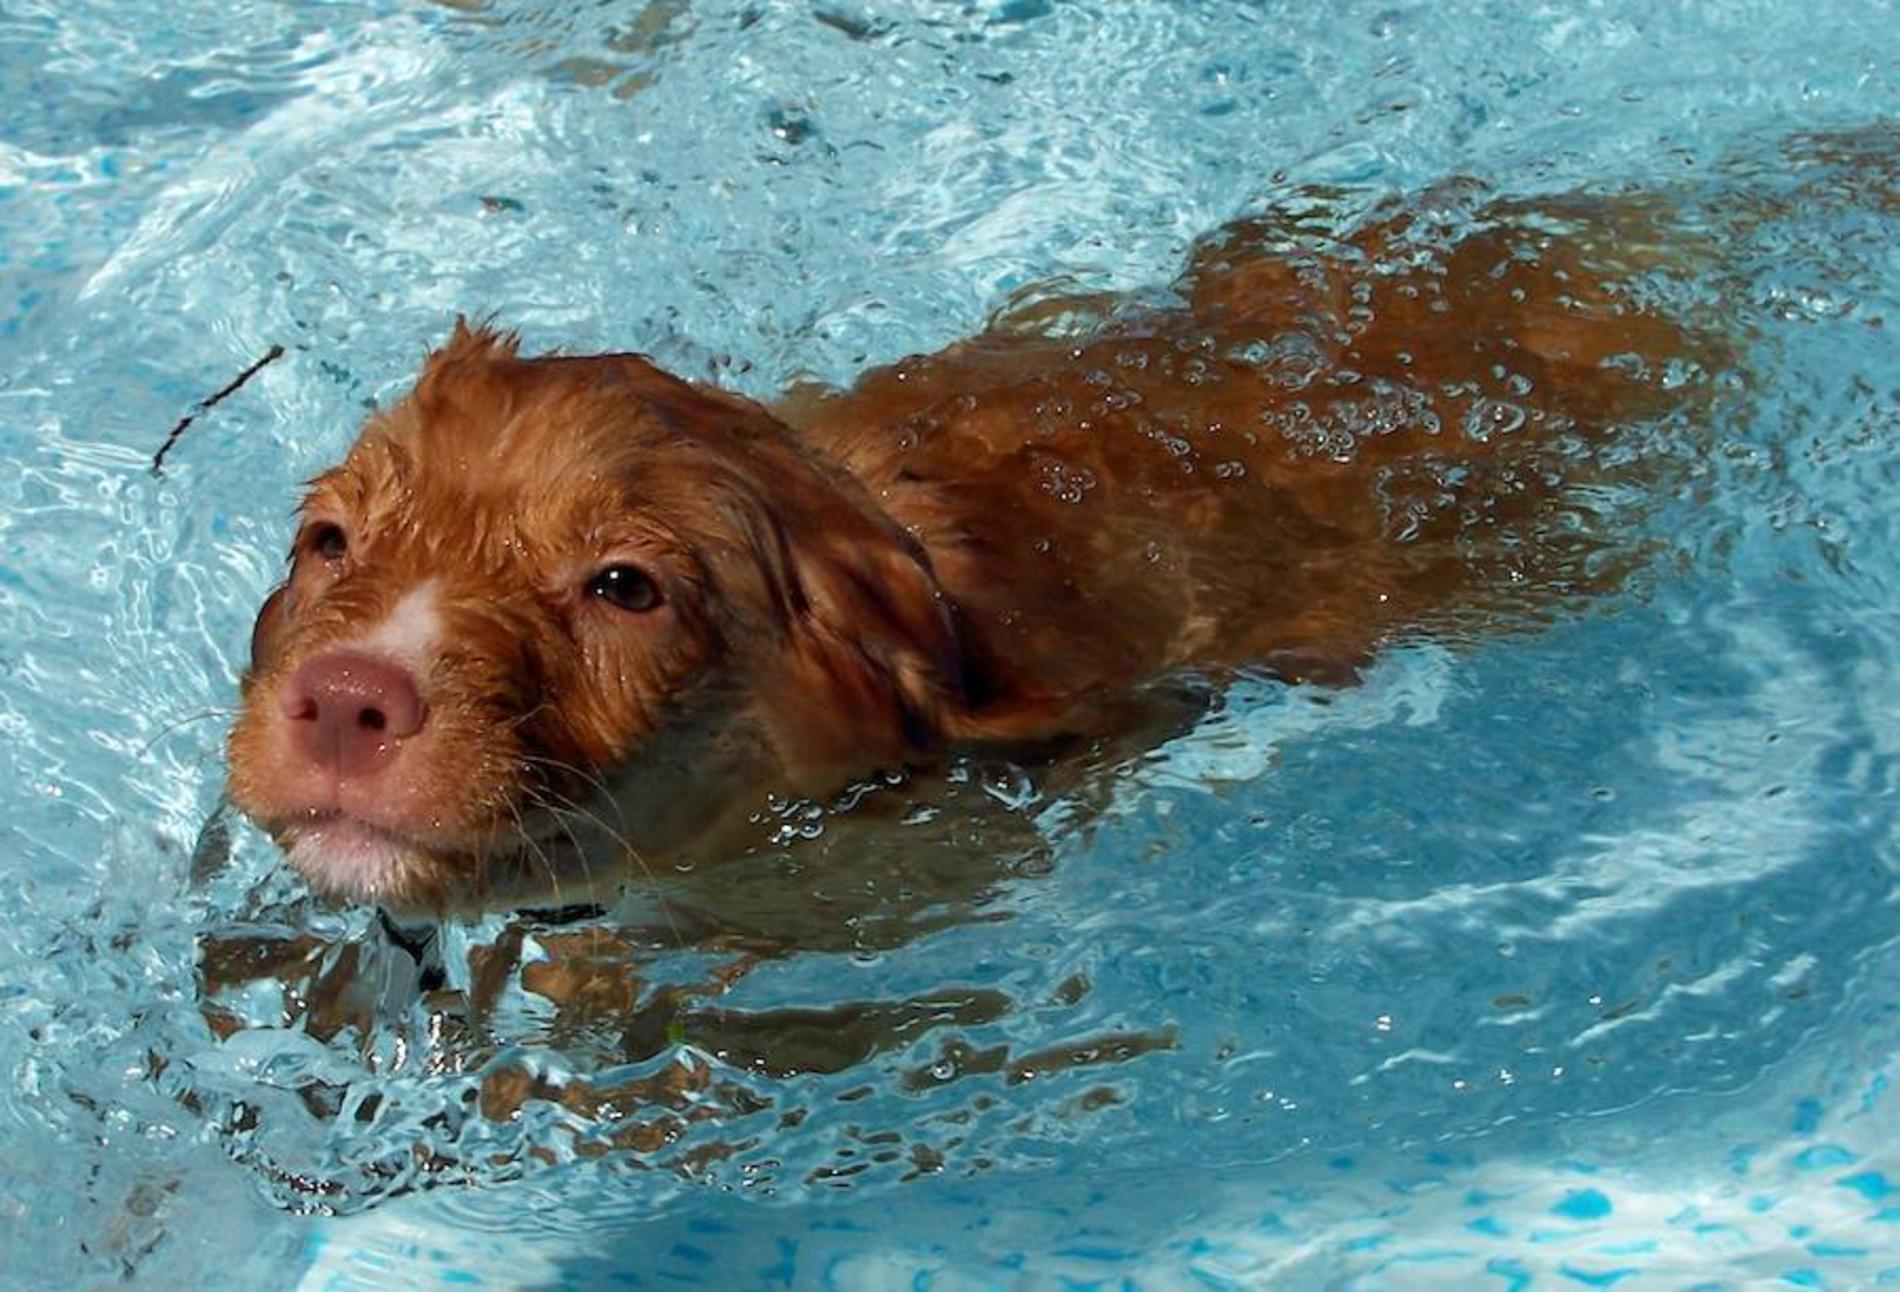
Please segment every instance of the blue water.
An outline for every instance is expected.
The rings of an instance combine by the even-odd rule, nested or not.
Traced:
[[[1900,817],[1900,535],[1900,202],[1788,141],[1829,129],[1892,145],[1900,115],[1900,18],[1890,3],[1292,4],[951,3],[0,3],[0,927],[0,1284],[285,1287],[1842,1287],[1900,1283]],[[636,1055],[603,1033],[568,1034],[514,982],[480,1038],[458,1032],[369,913],[317,909],[242,828],[224,869],[192,878],[251,612],[276,575],[295,485],[340,452],[366,408],[397,393],[458,310],[495,310],[535,348],[644,348],[678,371],[760,394],[949,342],[1019,290],[1061,274],[1089,289],[1165,283],[1192,237],[1307,183],[1407,192],[1458,174],[1515,194],[1664,187],[1699,211],[1757,210],[1706,290],[1740,343],[1739,379],[1689,490],[1655,508],[1656,560],[1631,589],[1527,636],[1396,648],[1350,692],[1256,685],[1118,781],[1103,816],[1075,821],[1006,768],[972,768],[964,793],[1006,797],[1047,849],[922,913],[859,902],[837,939],[754,969],[716,1006],[780,1022],[757,1065],[713,1041],[733,1018],[691,1011]],[[228,1038],[206,1021],[201,949],[236,936],[305,946],[354,1010],[343,1028],[314,1028],[268,976],[227,1000]],[[607,1143],[653,1111],[530,1099],[486,1116],[482,1093],[523,1072],[558,1088],[644,1081],[675,1118],[667,1135]],[[628,962],[649,1000],[706,979],[720,952],[657,938]],[[189,430],[158,480],[147,463],[172,422],[275,343],[288,354]],[[788,1016],[829,1035],[882,1018],[854,1063],[800,1067]],[[444,933],[445,992],[470,987],[469,952],[507,932],[501,917]]]

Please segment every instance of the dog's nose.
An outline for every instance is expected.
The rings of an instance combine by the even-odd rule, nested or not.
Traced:
[[[291,739],[301,758],[347,778],[373,773],[394,754],[400,742],[421,729],[427,716],[425,707],[411,674],[399,665],[365,654],[336,650],[306,661],[291,677],[283,695],[283,712],[290,721]]]

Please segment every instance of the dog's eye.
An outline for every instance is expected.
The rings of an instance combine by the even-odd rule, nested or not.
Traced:
[[[603,600],[618,609],[636,613],[649,611],[660,605],[662,598],[658,584],[646,573],[637,567],[622,564],[608,567],[594,576],[586,586],[587,595]]]
[[[304,540],[307,549],[325,561],[338,561],[348,553],[348,539],[342,527],[333,523],[325,522],[312,526]]]

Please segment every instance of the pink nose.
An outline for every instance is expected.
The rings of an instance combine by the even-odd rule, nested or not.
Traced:
[[[427,712],[411,675],[400,666],[371,656],[345,650],[322,654],[304,663],[290,679],[281,700],[295,749],[304,760],[346,778],[372,774],[396,752],[400,741],[422,729]]]

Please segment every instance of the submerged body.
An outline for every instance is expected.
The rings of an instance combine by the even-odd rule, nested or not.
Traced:
[[[1641,202],[1578,202],[1507,208],[1451,192],[1368,220],[1343,240],[1289,218],[1235,224],[1198,249],[1172,300],[1138,309],[1105,301],[1050,301],[1039,313],[1084,329],[1052,336],[1020,317],[946,351],[869,373],[848,391],[795,391],[774,409],[665,375],[638,355],[520,359],[510,338],[459,328],[403,402],[372,419],[345,461],[314,484],[288,580],[261,612],[232,751],[232,798],[278,837],[317,887],[353,899],[434,910],[573,894],[583,871],[617,883],[610,853],[652,864],[742,851],[769,795],[825,795],[879,768],[923,762],[961,744],[1111,736],[1139,725],[1143,686],[1183,670],[1261,669],[1341,681],[1394,633],[1510,620],[1528,607],[1613,583],[1616,549],[1587,515],[1589,489],[1619,479],[1618,433],[1698,400],[1713,345],[1648,303],[1643,284],[1672,257]]]
[[[1712,343],[1645,309],[1634,287],[1667,256],[1641,205],[1577,205],[1393,214],[1330,246],[1288,221],[1233,225],[1199,251],[1176,288],[1180,304],[1112,318],[1083,340],[996,331],[942,353],[869,373],[848,391],[795,398],[787,413],[804,438],[864,482],[893,517],[919,537],[958,616],[965,652],[980,660],[982,696],[1005,713],[1024,702],[1060,711],[1180,666],[1263,664],[1283,674],[1344,678],[1392,631],[1509,599],[1513,585],[1538,595],[1586,588],[1579,538],[1564,540],[1552,496],[1593,482],[1607,436],[1686,402],[1679,383],[1713,355]]]

